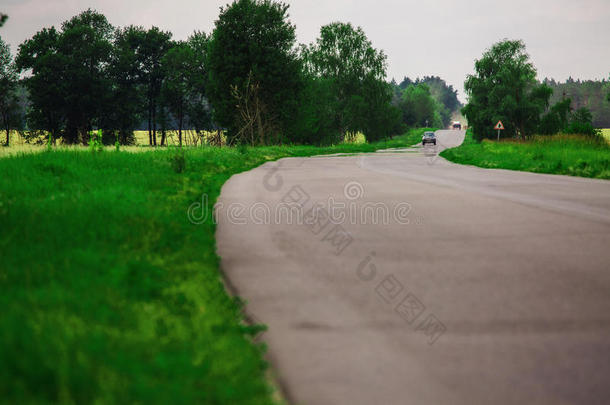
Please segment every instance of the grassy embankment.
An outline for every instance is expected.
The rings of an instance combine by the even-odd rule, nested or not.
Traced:
[[[567,175],[605,179],[610,179],[610,145],[583,136],[573,135],[537,136],[530,140],[524,141],[505,140],[500,142],[490,141],[477,142],[473,141],[471,132],[468,131],[464,144],[456,148],[445,150],[440,155],[456,163],[473,165],[486,168],[497,168],[535,172]]]
[[[0,364],[0,398],[7,403],[158,403],[275,404],[261,348],[248,337],[261,329],[244,324],[239,300],[227,296],[218,269],[219,260],[215,253],[214,226],[210,217],[200,226],[187,221],[187,208],[207,194],[209,213],[223,183],[233,174],[281,157],[343,152],[366,152],[381,148],[407,146],[421,134],[421,130],[390,141],[373,144],[346,144],[323,148],[296,146],[248,148],[186,148],[184,172],[176,172],[182,156],[176,150],[160,149],[139,153],[71,149],[11,156],[0,159],[0,291]]]

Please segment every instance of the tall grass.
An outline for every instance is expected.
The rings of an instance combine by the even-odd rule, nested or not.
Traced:
[[[601,140],[580,135],[536,136],[525,141],[509,140],[498,142],[484,140],[480,144],[473,141],[469,132],[464,144],[459,147],[443,151],[441,155],[449,160],[457,163],[468,164],[488,168],[499,168],[544,173],[561,174],[606,179],[610,179],[610,146]]]

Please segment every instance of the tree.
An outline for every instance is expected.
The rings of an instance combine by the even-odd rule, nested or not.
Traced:
[[[448,85],[444,80],[437,76],[426,76],[421,79],[417,79],[415,83],[424,83],[429,87],[431,96],[451,113],[457,111],[461,104],[457,96],[457,90],[454,89],[452,85]]]
[[[368,140],[372,141],[388,135],[392,125],[384,125],[382,117],[398,117],[391,109],[392,90],[389,84],[385,83],[386,71],[386,55],[381,51],[375,50],[361,28],[355,28],[349,23],[332,23],[321,28],[320,36],[315,43],[301,49],[306,73],[330,90],[325,93],[331,98],[321,101],[330,107],[334,132],[343,135],[349,132],[365,131]]]
[[[237,0],[227,7],[222,8],[209,42],[207,62],[208,76],[208,96],[214,108],[214,120],[228,130],[227,135],[229,143],[244,142],[246,138],[257,144],[267,144],[281,141],[283,133],[294,117],[297,107],[296,101],[301,84],[299,80],[300,66],[293,48],[295,44],[295,26],[288,21],[288,5],[268,0]]]
[[[416,86],[421,84],[427,86],[429,95],[432,97],[435,105],[435,111],[432,118],[429,121],[430,125],[441,127],[447,127],[451,121],[452,114],[462,107],[457,96],[457,90],[453,89],[453,86],[447,84],[444,80],[437,76],[425,76],[422,78],[417,78],[414,82],[406,76],[399,85],[394,82],[394,95],[392,103],[401,109],[404,109],[404,105],[401,106],[402,97],[405,89],[411,86]],[[403,117],[406,114],[403,110]]]
[[[5,146],[9,146],[10,142],[10,132],[11,128],[16,122],[19,116],[19,106],[16,91],[18,80],[17,72],[12,60],[9,46],[0,37],[0,116],[2,127],[6,132],[6,137]]]
[[[186,42],[178,42],[169,50],[162,60],[164,79],[162,87],[162,95],[164,103],[168,108],[178,125],[178,135],[179,145],[182,146],[182,130],[184,123],[184,118],[187,111],[187,107],[189,94],[189,88],[190,70],[194,56],[192,48]]]
[[[582,107],[574,111],[573,111],[570,117],[569,124],[565,127],[564,132],[570,134],[578,134],[585,135],[593,137],[600,137],[600,131],[594,128],[592,121],[592,114],[590,110],[585,107]]]
[[[159,102],[164,74],[162,66],[162,59],[171,47],[171,33],[162,31],[155,27],[153,27],[145,32],[142,41],[136,53],[142,68],[142,82],[145,89],[148,118],[149,145],[157,145],[156,133],[157,123],[157,115],[160,107]]]
[[[104,120],[103,127],[118,131],[119,141],[124,144],[129,144],[133,142],[133,132],[143,117],[144,100],[142,88],[143,78],[143,63],[138,53],[144,41],[145,31],[142,27],[130,26],[115,31],[109,74],[112,84],[112,102],[108,104],[110,108],[104,113]]]
[[[30,128],[47,131],[49,137],[53,140],[60,136],[66,121],[66,106],[65,102],[66,82],[70,79],[66,76],[64,57],[59,51],[59,39],[60,33],[52,27],[43,29],[20,45],[15,63],[19,71],[29,71],[30,75],[23,80],[28,91],[31,106],[26,117]]]
[[[211,108],[207,98],[207,82],[208,72],[206,62],[209,37],[203,32],[196,31],[188,38],[187,43],[191,50],[191,54],[192,58],[188,68],[188,99],[187,112],[189,124],[201,137],[201,131],[212,129],[211,112]]]
[[[563,130],[567,127],[571,110],[571,99],[567,97],[567,99],[560,101],[553,105],[545,115],[543,115],[538,129],[538,132],[543,135],[553,135]]]
[[[68,143],[88,140],[87,132],[95,125],[99,126],[101,122],[100,117],[110,101],[110,82],[107,76],[107,69],[110,59],[113,28],[103,15],[89,9],[62,24],[62,31],[58,32],[54,27],[40,31],[20,46],[16,64],[21,71],[32,71],[25,83],[29,91],[32,105],[29,118],[32,127],[49,131],[51,136],[58,136],[63,133],[64,140]]]
[[[410,85],[403,90],[401,101],[399,105],[402,113],[402,118],[406,125],[411,127],[418,126],[416,127],[442,126],[440,115],[438,112],[440,106],[431,96],[429,87],[426,84],[420,83],[416,85]]]
[[[475,62],[475,75],[468,75],[465,86],[469,101],[462,111],[467,118],[474,135],[475,139],[490,138],[495,136],[493,128],[498,119],[502,121],[506,130],[503,135],[527,137],[535,131],[540,121],[540,115],[547,107],[552,91],[548,86],[538,84],[536,80],[536,71],[525,50],[525,44],[521,41],[504,40],[495,44],[483,54],[483,57]]]
[[[0,13],[0,26],[1,28],[8,19],[8,16],[4,14]]]
[[[543,82],[553,89],[553,94],[550,99],[550,103],[554,104],[559,102],[566,98],[570,98],[572,101],[571,108],[575,110],[584,107],[588,108],[592,114],[592,121],[594,126],[604,128],[610,127],[610,100],[607,99],[607,94],[610,93],[610,80],[575,80],[571,79],[564,82],[558,82],[552,79],[545,78]]]
[[[58,51],[63,57],[65,74],[69,79],[65,85],[66,121],[66,130],[64,138],[68,143],[74,143],[79,141],[79,137],[84,142],[88,142],[88,133],[93,127],[101,125],[100,118],[106,106],[111,100],[111,83],[108,76],[107,67],[110,62],[114,29],[104,15],[89,9],[62,24],[62,31],[58,41]]]

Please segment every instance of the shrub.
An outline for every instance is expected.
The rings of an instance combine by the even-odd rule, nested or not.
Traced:
[[[590,137],[602,139],[601,131],[593,127],[592,120],[592,114],[587,108],[583,107],[573,112],[570,118],[570,122],[564,130],[565,133],[570,134],[580,134],[585,135]]]

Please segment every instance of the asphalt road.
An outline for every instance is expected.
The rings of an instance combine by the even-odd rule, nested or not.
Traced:
[[[223,187],[218,210],[217,242],[222,268],[232,289],[247,302],[248,315],[270,327],[260,338],[268,344],[268,357],[285,395],[294,404],[607,404],[610,397],[610,181],[485,169],[456,165],[437,157],[432,146],[404,151],[389,151],[358,156],[284,159],[232,177]],[[456,146],[464,139],[462,131],[438,131],[441,145]],[[325,208],[311,209],[320,202]]]

